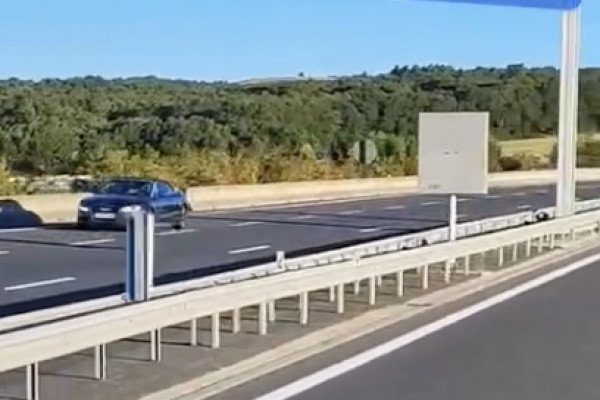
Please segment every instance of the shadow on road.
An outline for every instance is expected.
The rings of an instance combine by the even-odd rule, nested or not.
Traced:
[[[43,226],[43,222],[41,217],[32,211],[24,209],[20,203],[12,199],[0,199],[0,229],[27,228]]]

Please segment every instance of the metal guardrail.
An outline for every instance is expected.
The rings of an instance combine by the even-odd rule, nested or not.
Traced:
[[[220,347],[220,314],[233,312],[233,330],[237,333],[240,327],[240,309],[258,305],[258,332],[262,335],[267,333],[269,320],[272,320],[271,307],[277,299],[297,297],[300,311],[299,324],[307,324],[309,315],[309,292],[335,287],[338,314],[344,312],[344,285],[367,280],[369,305],[376,304],[377,278],[394,275],[399,297],[404,291],[404,272],[417,269],[423,272],[422,288],[427,288],[429,267],[441,263],[445,281],[450,283],[453,261],[464,259],[465,273],[470,256],[490,251],[497,251],[499,264],[503,264],[504,248],[513,247],[513,255],[517,254],[518,247],[524,245],[525,258],[542,252],[544,248],[554,249],[557,244],[556,239],[571,240],[575,238],[575,232],[581,230],[596,234],[600,225],[600,211],[549,221],[510,231],[503,231],[430,246],[340,262],[321,268],[308,268],[274,276],[165,297],[65,320],[0,335],[0,372],[26,367],[28,398],[39,399],[39,363],[94,347],[96,379],[106,378],[107,344],[130,337],[150,332],[151,359],[159,362],[161,351],[161,329],[192,321],[190,335],[197,334],[197,317],[212,316],[212,347]]]
[[[157,286],[153,288],[150,294],[154,298],[168,296],[193,290],[197,290],[265,277],[295,270],[329,265],[335,263],[412,249],[425,245],[432,245],[446,242],[449,237],[449,229],[445,227],[417,233],[390,238],[301,257],[263,264],[234,271],[216,274],[206,277]],[[71,317],[92,312],[105,310],[124,305],[125,301],[122,296],[111,296],[105,298],[66,305],[3,318],[0,319],[0,333],[23,328],[33,325]],[[457,237],[460,239],[522,226],[535,222],[554,218],[554,206],[534,211],[530,211],[461,223],[457,227]],[[576,202],[576,212],[580,213],[600,209],[600,199],[595,199]]]

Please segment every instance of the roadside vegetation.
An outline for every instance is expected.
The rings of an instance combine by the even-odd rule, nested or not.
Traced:
[[[491,112],[492,136],[490,162],[490,171],[548,168],[554,164],[553,138],[556,134],[558,95],[558,71],[551,68],[526,68],[520,64],[504,68],[460,70],[446,66],[396,67],[389,73],[375,76],[361,75],[325,80],[270,81],[234,84],[163,80],[155,77],[107,80],[96,77],[34,82],[11,79],[0,83],[0,194],[9,194],[25,190],[28,178],[63,174],[95,176],[136,175],[167,179],[180,187],[207,184],[254,183],[324,179],[413,175],[417,168],[417,120],[419,111],[458,111],[487,110]],[[582,73],[580,129],[586,132],[600,132],[600,69],[584,69]],[[379,157],[373,165],[359,165],[352,156],[353,144],[362,139],[370,139],[376,144]],[[591,135],[580,143],[581,161],[585,166],[600,166],[600,143]]]

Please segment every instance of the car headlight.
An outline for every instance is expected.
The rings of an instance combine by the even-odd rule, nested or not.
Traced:
[[[90,211],[89,207],[84,206],[80,205],[78,209],[79,209],[80,212],[86,213]]]
[[[139,205],[128,205],[130,206],[125,206],[121,208],[120,207],[120,212],[126,213],[130,213],[138,211],[142,209],[143,208]]]

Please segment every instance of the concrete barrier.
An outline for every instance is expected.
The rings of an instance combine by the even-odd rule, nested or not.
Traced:
[[[417,190],[418,179],[414,177],[393,178],[356,179],[265,184],[259,185],[237,185],[196,187],[188,189],[188,198],[194,210],[213,210],[306,202],[391,195],[414,194]],[[491,187],[531,186],[551,184],[556,181],[556,170],[545,170],[543,171],[525,171],[490,174],[489,181]],[[600,169],[579,169],[577,173],[577,178],[580,182],[600,180]]]
[[[411,194],[417,191],[417,177],[402,177],[400,178],[384,178],[337,180],[246,185],[224,185],[188,188],[187,195],[193,209],[197,211],[208,210],[222,210],[238,208],[355,198]],[[51,195],[40,195],[5,197],[0,197],[0,228],[13,227],[5,222],[8,218],[12,220],[19,217],[15,214],[7,217],[8,213],[22,212],[29,215],[29,220],[36,216],[43,223],[65,222],[70,223],[75,221],[78,202],[88,194],[53,194]],[[494,187],[529,186],[550,184],[556,181],[556,171],[552,170],[515,172],[491,174],[489,184]],[[600,168],[598,169],[581,169],[576,172],[579,182],[600,181]]]
[[[90,194],[49,194],[47,195],[29,195],[6,197],[0,197],[0,228],[9,228],[27,226],[34,226],[43,223],[58,223],[62,222],[69,223],[76,221],[78,203],[83,198]]]

